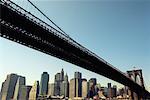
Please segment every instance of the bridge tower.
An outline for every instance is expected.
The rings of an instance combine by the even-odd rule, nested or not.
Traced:
[[[138,84],[144,88],[145,88],[144,83],[142,72],[142,69],[137,69],[139,70],[135,70],[127,71],[128,76],[134,81]],[[130,97],[130,100],[140,100],[143,99],[139,97],[136,93],[131,91],[130,89],[128,92],[128,93]]]

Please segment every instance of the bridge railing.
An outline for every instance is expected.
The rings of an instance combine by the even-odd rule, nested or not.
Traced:
[[[70,37],[69,36],[69,35],[64,34],[53,27],[45,22],[39,18],[32,14],[28,11],[24,9],[18,5],[13,2],[9,0],[1,0],[2,4],[6,6],[19,14],[27,18],[27,19],[40,26],[51,33],[52,33],[62,39],[66,41],[72,45],[73,45],[83,51],[87,53],[87,54],[95,57],[101,61],[109,66],[111,66],[111,67],[124,75],[126,75],[128,77],[125,73],[122,72],[112,65],[106,61],[102,58],[97,55],[86,48],[80,44],[78,43]]]

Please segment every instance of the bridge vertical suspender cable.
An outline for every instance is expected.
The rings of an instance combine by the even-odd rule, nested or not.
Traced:
[[[53,24],[60,30],[63,34],[64,35],[68,37],[70,36],[67,34],[55,23],[46,15],[36,6],[29,0],[26,0],[33,6],[45,17]]]

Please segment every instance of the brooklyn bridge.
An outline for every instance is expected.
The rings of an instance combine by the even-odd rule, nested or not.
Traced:
[[[70,37],[63,31],[57,26],[60,30],[57,29],[48,24],[28,11],[24,9],[20,6],[11,1],[7,0],[1,0],[0,3],[0,27],[1,31],[0,32],[0,36],[7,39],[18,43],[28,47],[39,51],[58,58],[86,69],[113,80],[122,84],[129,87],[132,93],[136,93],[138,100],[141,99],[150,99],[150,94],[145,88],[143,80],[142,71],[140,70],[131,71],[127,71],[127,74],[122,72],[106,61],[105,60],[81,45]],[[136,81],[136,76],[140,76],[140,80],[142,84],[140,86]],[[134,76],[135,80],[131,79],[132,76]],[[36,6],[35,7],[40,11]]]

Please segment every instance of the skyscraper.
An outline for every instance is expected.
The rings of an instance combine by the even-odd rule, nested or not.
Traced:
[[[69,84],[67,72],[64,79],[65,85],[65,95],[63,96],[68,97],[69,97]]]
[[[2,87],[1,91],[2,89],[1,96],[0,100],[8,100],[13,99],[14,92],[18,77],[18,75],[16,74],[10,74],[8,75],[7,76],[7,77],[5,81],[3,83]]]
[[[50,83],[52,84],[49,84],[48,91],[48,96],[54,96],[54,83]]]
[[[47,72],[43,72],[41,76],[40,87],[40,95],[47,95],[48,91],[48,86],[49,78],[49,74]]]
[[[116,86],[113,87],[115,88],[111,87],[111,83],[108,83],[108,93],[107,97],[110,98],[114,97],[116,94]]]
[[[60,75],[60,80],[63,81],[64,81],[64,70],[62,68]]]
[[[95,86],[97,83],[97,82],[96,78],[91,78],[89,81],[89,90],[94,84],[94,88]]]
[[[70,98],[79,97],[83,96],[82,95],[82,74],[80,72],[76,72],[75,71],[74,78],[70,80],[70,85],[69,89],[70,87],[69,92],[70,93],[69,96]]]
[[[108,83],[108,88],[111,88],[111,83]]]
[[[92,84],[95,85],[97,84],[97,82],[96,78],[92,78],[88,81],[90,82],[94,83]]]
[[[79,72],[75,72],[74,74],[74,78],[79,79],[83,78],[82,77],[82,74]]]
[[[117,96],[117,86],[115,85],[113,85],[112,92],[112,96],[115,97]]]
[[[76,78],[75,82],[76,80],[75,86],[76,84],[75,88],[76,86],[76,97],[82,97],[82,74],[79,72],[75,72],[75,80]]]
[[[61,84],[60,91],[60,95],[64,95],[64,97],[69,97],[69,88],[68,75],[66,74],[64,78],[64,80]]]
[[[76,84],[75,79],[76,78],[74,78],[70,80],[69,89],[69,98],[73,99],[76,95],[76,87],[75,82]]]
[[[20,91],[20,87],[23,85],[25,85],[25,77],[21,76],[19,76],[17,80],[17,82],[15,88],[13,99],[14,100],[19,100],[19,97],[21,92]]]
[[[88,92],[88,83],[86,79],[82,79],[82,97],[86,97]]]
[[[76,88],[75,93],[76,91],[75,97],[82,97],[82,81],[79,79],[75,79],[75,86]]]
[[[63,91],[63,90],[60,89],[64,87],[63,82],[64,84],[63,80],[64,82],[64,70],[62,68],[61,73],[57,73],[55,76],[54,85],[54,95],[56,96],[60,95],[59,96],[63,94],[65,93]],[[63,93],[61,93],[62,91]]]
[[[29,86],[21,85],[20,88],[18,100],[28,100],[29,96],[29,92],[30,92],[32,86]]]
[[[54,94],[55,96],[60,95],[60,86],[61,82],[60,77],[60,73],[58,73],[55,75],[54,88]]]
[[[30,91],[29,96],[29,100],[37,100],[37,99],[39,92],[39,81],[35,81],[35,82]]]
[[[103,87],[103,91],[104,89],[103,93],[105,97],[108,97],[108,88],[107,87]]]

